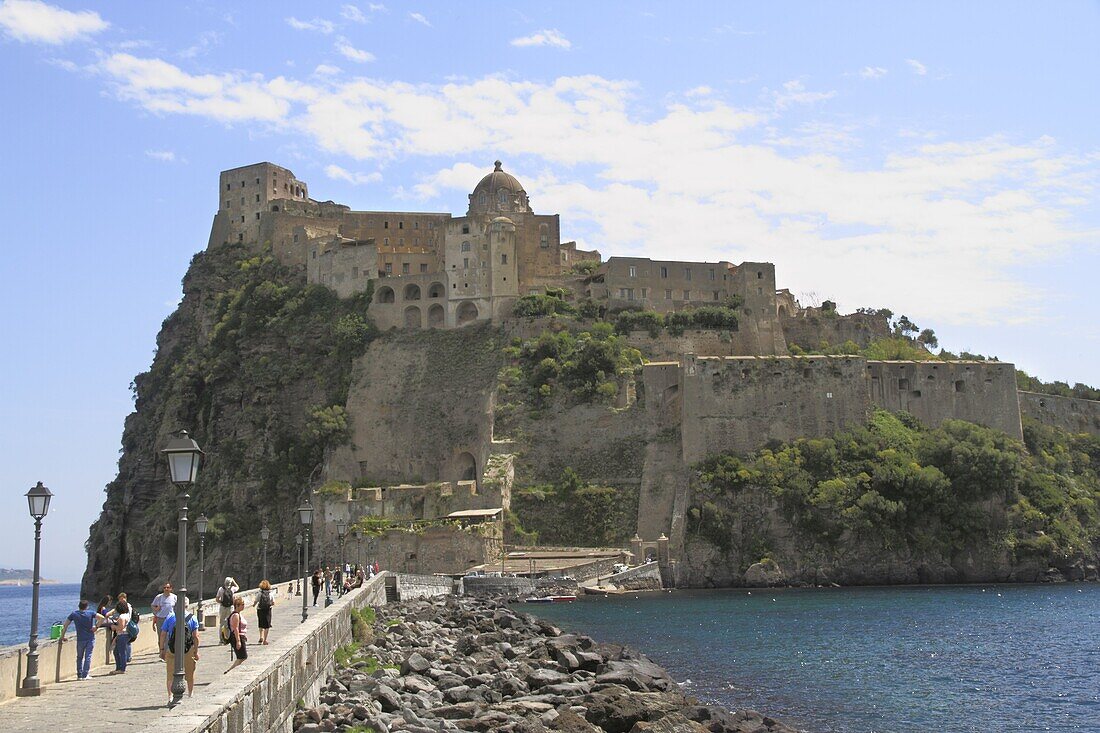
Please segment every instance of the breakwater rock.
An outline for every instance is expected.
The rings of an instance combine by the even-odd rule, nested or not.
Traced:
[[[402,731],[479,731],[606,733],[795,733],[792,728],[753,711],[730,712],[703,705],[685,694],[668,673],[643,655],[617,644],[598,643],[586,636],[565,634],[549,623],[490,600],[451,597],[402,602],[381,607],[370,629],[364,623],[356,630],[361,646],[345,648],[337,658],[343,661],[321,692],[319,706],[297,712],[293,729],[298,733],[347,730]]]

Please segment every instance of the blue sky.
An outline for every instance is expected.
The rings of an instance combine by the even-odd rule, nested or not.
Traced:
[[[0,199],[6,238],[0,336],[5,345],[0,518],[0,566],[30,566],[31,526],[21,494],[40,479],[58,494],[45,528],[44,573],[75,580],[84,568],[83,544],[115,469],[132,376],[149,368],[160,323],[174,308],[188,259],[206,244],[220,170],[267,159],[286,166],[310,184],[311,195],[364,208],[464,212],[467,193],[497,157],[524,183],[537,212],[561,213],[563,234],[603,253],[776,262],[778,283],[807,300],[833,298],[843,310],[884,305],[936,330],[944,347],[996,355],[1044,378],[1100,384],[1100,311],[1093,296],[1100,270],[1099,139],[1100,6],[1095,3],[462,3],[113,3],[0,1],[0,167],[7,194]]]

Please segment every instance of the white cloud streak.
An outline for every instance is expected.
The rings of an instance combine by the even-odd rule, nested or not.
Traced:
[[[366,15],[356,6],[351,4],[346,4],[342,6],[340,15],[345,19],[352,22],[361,23],[366,23],[368,19]]]
[[[416,12],[409,12],[409,18],[416,22],[421,24],[427,27],[431,27],[431,23],[429,21],[422,13]]]
[[[152,159],[167,163],[184,162],[182,158],[178,158],[174,151],[166,150],[146,150],[145,155]]]
[[[349,60],[359,63],[367,63],[375,60],[375,56],[367,51],[356,48],[345,38],[339,37],[335,45],[336,50],[343,56]]]
[[[356,185],[363,185],[378,182],[382,180],[382,175],[378,172],[367,174],[349,171],[335,164],[330,164],[325,169],[325,175],[331,179],[344,181]]]
[[[546,46],[558,48],[566,50],[570,49],[572,45],[570,41],[556,29],[544,29],[536,32],[530,35],[511,39],[510,44],[517,47],[531,47]]]
[[[878,79],[883,77],[888,73],[888,69],[881,67],[864,66],[859,73],[860,77],[866,79]]]
[[[817,291],[849,308],[886,305],[946,324],[1023,320],[1041,313],[1042,295],[1019,274],[1027,266],[1099,233],[1082,226],[1077,214],[1095,200],[1100,155],[1062,150],[1054,140],[1014,141],[996,136],[958,141],[895,137],[890,155],[853,164],[844,158],[845,145],[823,142],[828,137],[856,138],[859,128],[828,131],[803,122],[804,109],[788,124],[785,110],[793,104],[815,104],[836,94],[809,90],[797,79],[765,94],[766,107],[741,109],[712,96],[671,96],[664,106],[640,104],[635,84],[593,76],[562,77],[546,83],[491,77],[432,85],[319,76],[308,82],[240,73],[193,75],[164,61],[115,53],[98,66],[117,96],[156,114],[190,114],[229,123],[247,120],[312,142],[325,153],[354,161],[449,160],[447,167],[423,178],[411,193],[426,200],[468,191],[498,155],[522,179],[541,211],[561,213],[568,234],[607,253],[690,259],[769,260],[777,264],[781,287]],[[373,176],[333,166],[325,174],[352,183],[369,183]],[[580,177],[572,171],[579,166],[594,173]]]
[[[90,10],[73,12],[36,0],[4,0],[0,7],[0,27],[5,35],[19,41],[59,45],[99,33],[107,29],[110,25],[98,13]]]
[[[919,61],[915,59],[906,59],[906,62],[914,73],[918,75],[923,76],[927,74],[927,67]]]
[[[300,20],[292,16],[285,19],[288,26],[296,30],[312,31],[324,34],[332,34],[335,30],[335,25],[333,22],[319,18],[314,18],[308,21]]]

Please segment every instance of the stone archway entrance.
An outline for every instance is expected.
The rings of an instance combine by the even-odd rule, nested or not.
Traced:
[[[421,313],[419,308],[415,306],[409,306],[404,310],[405,322],[405,326],[411,328],[421,328]]]
[[[476,460],[472,454],[468,452],[464,452],[458,456],[457,463],[457,470],[458,480],[467,481],[477,481],[477,467]]]

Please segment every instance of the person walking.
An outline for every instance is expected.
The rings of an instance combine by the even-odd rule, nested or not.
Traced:
[[[230,642],[235,658],[233,664],[223,673],[227,673],[244,662],[247,658],[247,622],[243,617],[244,601],[242,597],[236,596],[234,600],[233,610],[228,617],[230,633]]]
[[[110,595],[105,595],[98,604],[96,611],[104,620],[100,622],[100,626],[105,629],[105,641],[107,645],[106,663],[111,664],[111,650],[113,649],[114,637],[114,633],[111,627],[111,622],[108,616],[112,612],[113,600]]]
[[[69,624],[73,623],[76,630],[77,639],[76,672],[78,680],[86,680],[88,677],[95,639],[95,631],[106,621],[105,617],[96,611],[89,609],[89,602],[81,599],[78,604],[78,610],[73,611],[66,619],[60,637],[60,643],[64,643]]]
[[[184,630],[184,673],[189,697],[193,696],[195,672],[199,658],[200,634],[200,626],[198,621],[192,613],[188,613],[182,626]],[[167,679],[166,684],[169,697],[169,706],[171,706],[173,698],[172,686],[174,677],[177,624],[174,612],[163,619],[160,631],[161,658],[166,662]]]
[[[174,613],[177,597],[172,591],[172,587],[171,583],[165,583],[162,589],[162,593],[158,594],[152,601],[151,606],[154,617],[154,630],[158,635],[159,651],[163,660],[163,638],[160,632],[165,618]]]
[[[318,598],[323,581],[323,571],[319,567],[313,574],[311,580],[313,595],[313,606],[317,605]]]
[[[216,594],[216,599],[219,604],[219,628],[223,625],[232,611],[236,595],[240,589],[236,582],[231,576],[227,576],[224,580],[223,584],[218,590]]]
[[[125,594],[119,594],[119,598],[111,617],[113,630],[115,634],[114,652],[116,669],[109,674],[124,674],[131,657],[131,630],[130,623],[132,616],[132,610],[129,603],[125,599]]]
[[[275,604],[274,592],[270,583],[266,578],[259,583],[259,593],[256,604],[259,633],[259,643],[262,645],[267,645],[269,632],[271,628],[272,609]]]
[[[344,574],[342,569],[338,566],[334,574],[333,582],[337,596],[342,596],[344,584],[343,582]]]
[[[331,566],[326,566],[324,573],[324,581],[326,598],[331,597],[333,574]]]

